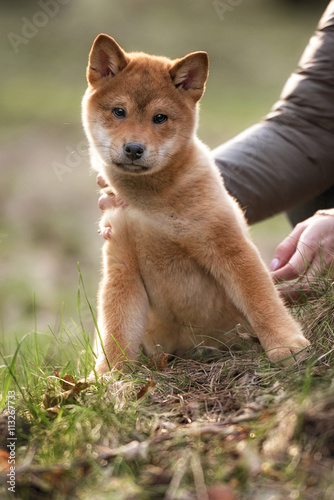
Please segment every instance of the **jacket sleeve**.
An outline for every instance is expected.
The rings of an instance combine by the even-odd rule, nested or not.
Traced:
[[[280,99],[273,107],[270,113],[259,123],[214,150],[213,155],[224,179],[225,186],[245,210],[245,214],[249,223],[254,223],[303,203],[328,189],[334,185],[334,0],[328,6],[295,71],[290,77],[283,89]]]

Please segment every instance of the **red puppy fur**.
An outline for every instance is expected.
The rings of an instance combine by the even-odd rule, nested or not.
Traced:
[[[196,52],[176,60],[139,53],[125,53],[109,35],[98,35],[91,50],[87,72],[88,88],[83,100],[83,124],[90,143],[92,165],[105,179],[113,192],[124,201],[124,206],[105,211],[102,226],[112,226],[112,238],[103,247],[103,272],[98,301],[98,322],[100,335],[96,339],[97,358],[96,372],[102,374],[126,361],[135,362],[141,348],[150,357],[157,347],[167,353],[184,355],[198,345],[222,348],[238,343],[239,336],[231,331],[239,324],[247,324],[260,341],[270,360],[291,362],[292,356],[309,345],[299,326],[286,309],[256,248],[250,240],[245,219],[237,204],[225,190],[221,176],[207,149],[196,136],[198,113],[198,102],[203,94],[208,73],[208,58],[206,52]]]

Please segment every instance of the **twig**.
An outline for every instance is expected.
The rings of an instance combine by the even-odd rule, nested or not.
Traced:
[[[177,490],[186,471],[188,465],[189,459],[189,457],[186,457],[185,454],[177,461],[175,471],[172,478],[167,491],[164,497],[164,500],[175,500],[176,496]]]
[[[191,465],[194,479],[194,483],[196,492],[197,500],[209,500],[202,467],[200,459],[198,454],[193,453],[191,457]]]

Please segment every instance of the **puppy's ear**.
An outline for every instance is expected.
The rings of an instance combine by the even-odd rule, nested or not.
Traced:
[[[207,52],[195,52],[190,54],[189,54],[183,58],[176,61],[170,70],[170,75],[175,86],[188,92],[191,97],[196,101],[200,99],[205,89],[205,85],[208,75],[208,70],[209,64]]]
[[[116,76],[127,64],[128,60],[125,53],[113,38],[104,34],[100,34],[95,40],[89,55],[89,63],[87,69],[87,79],[90,84],[93,85],[102,78]]]

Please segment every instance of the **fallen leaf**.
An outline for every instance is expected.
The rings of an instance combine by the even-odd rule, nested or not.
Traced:
[[[60,379],[60,383],[63,389],[65,390],[69,390],[73,388],[76,384],[74,377],[71,375],[67,374],[62,378]]]
[[[58,416],[60,409],[57,405],[56,407],[51,407],[46,409],[46,413],[49,418],[54,419]]]
[[[237,500],[234,494],[231,489],[227,486],[223,484],[218,484],[213,486],[212,486],[207,490],[208,500]]]
[[[73,388],[73,391],[75,395],[79,394],[81,391],[91,386],[90,385],[88,382],[77,382]]]
[[[43,401],[44,406],[49,417],[54,418],[56,413],[59,413],[59,409],[62,404],[74,404],[76,400],[77,395],[83,390],[90,386],[90,384],[86,382],[80,382],[76,383],[74,377],[70,375],[65,375],[63,379],[60,379],[60,383],[63,389],[68,389],[63,392],[59,391],[59,387],[56,386],[48,388],[45,393]],[[53,368],[56,375],[59,379],[59,374],[57,375],[58,371]],[[56,412],[56,408],[58,411]]]
[[[138,400],[144,396],[148,391],[150,389],[154,388],[156,385],[156,383],[149,380],[147,384],[141,388],[137,394],[137,400]]]
[[[9,458],[9,453],[5,450],[0,450],[0,471],[3,472],[7,473],[9,470],[9,462],[8,464]]]
[[[153,368],[157,370],[158,371],[162,371],[166,369],[169,357],[169,355],[164,353],[158,353],[153,355],[150,359],[148,367],[152,369]]]

